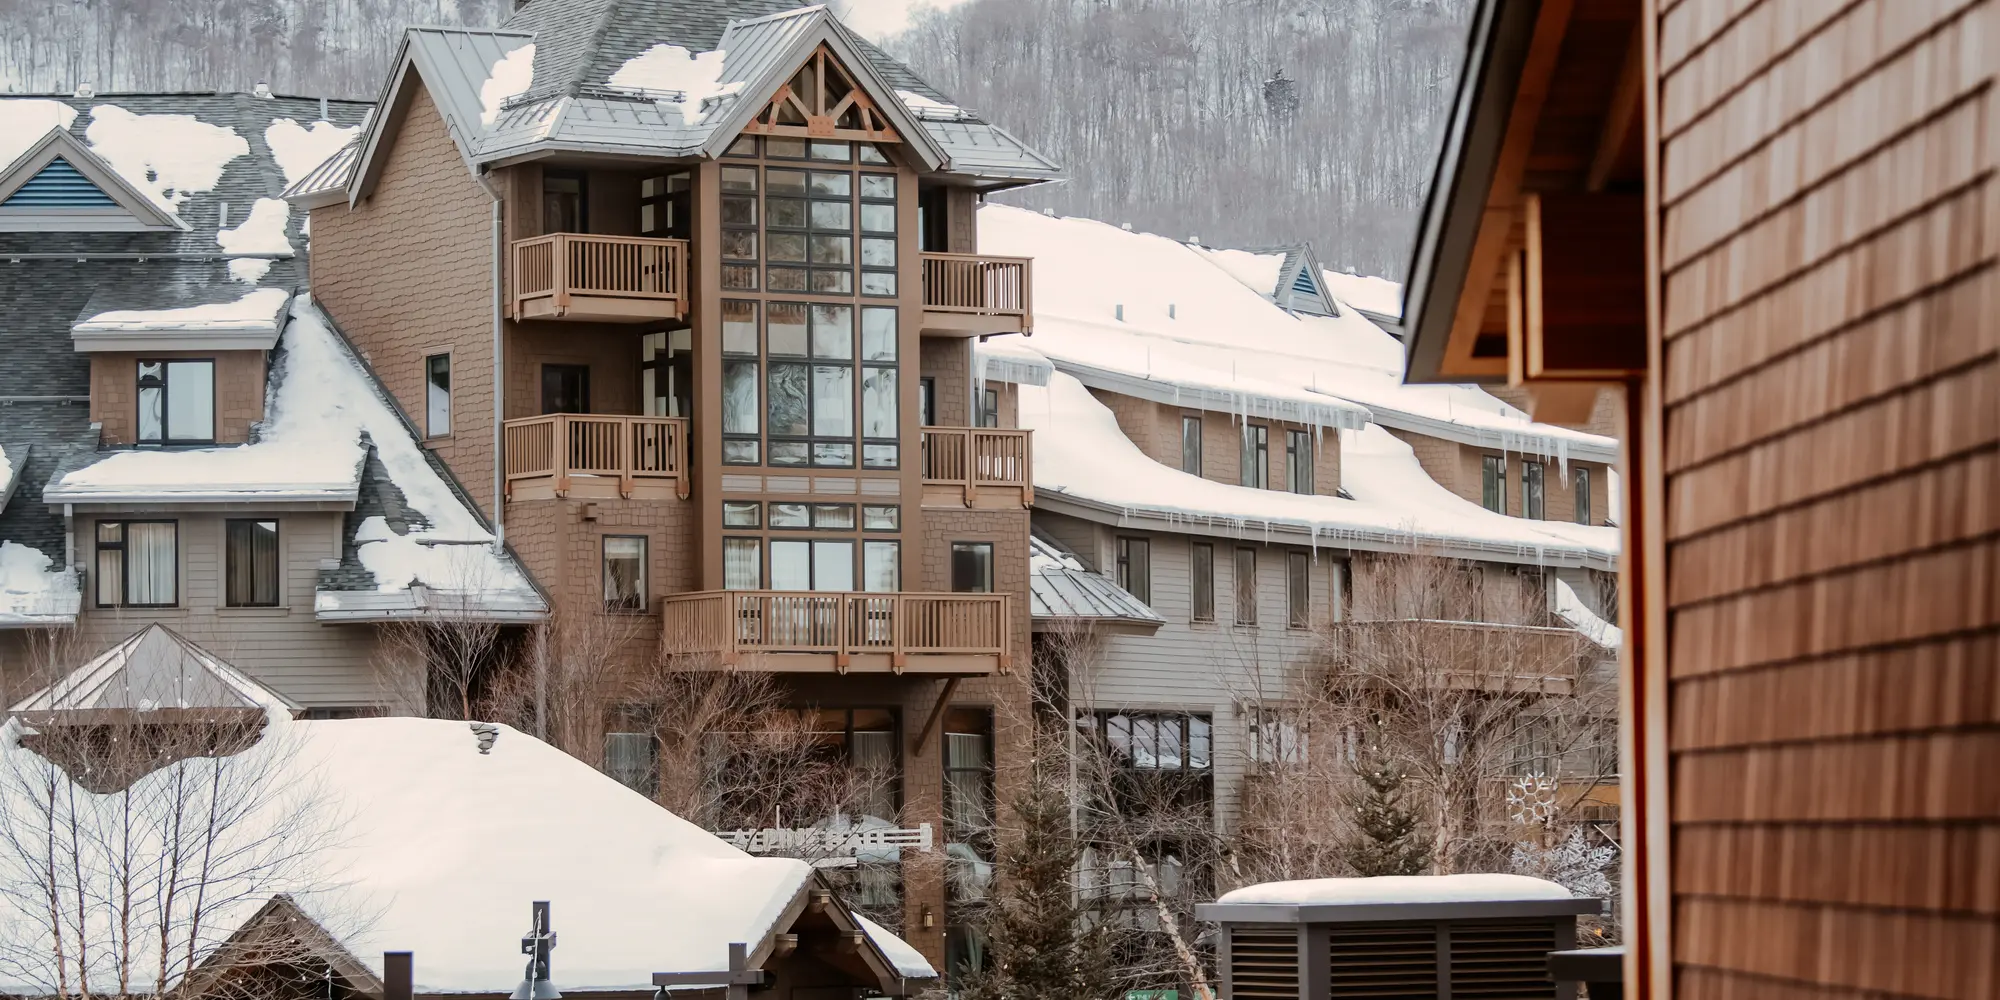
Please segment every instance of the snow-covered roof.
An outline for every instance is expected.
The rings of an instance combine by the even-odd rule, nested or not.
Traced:
[[[71,328],[72,341],[78,351],[213,350],[267,350],[275,345],[294,293],[287,288],[234,285],[168,285],[134,288],[108,284],[97,291]],[[276,205],[274,237],[283,242],[284,203],[266,198],[258,203]],[[147,302],[143,308],[113,308],[113,303]]]
[[[982,380],[1032,385],[1046,385],[1054,370],[1053,366],[1046,357],[1028,346],[1023,338],[1006,336],[983,339],[975,344],[974,351],[978,362],[977,375]]]
[[[1537,900],[1566,900],[1572,898],[1570,891],[1558,883],[1528,876],[1509,874],[1454,874],[1448,875],[1386,876],[1311,879],[1262,883],[1233,890],[1218,897],[1216,902],[1226,904],[1298,905],[1365,905],[1395,903],[1502,902]]]
[[[1059,370],[1047,387],[1022,386],[1019,390],[1019,423],[1036,431],[1034,473],[1038,507],[1096,513],[1124,520],[1151,520],[1166,529],[1213,531],[1247,537],[1282,538],[1290,543],[1388,550],[1421,547],[1441,555],[1528,564],[1609,568],[1615,564],[1619,536],[1615,529],[1511,517],[1487,510],[1445,489],[1425,474],[1409,445],[1376,425],[1340,434],[1342,487],[1353,499],[1243,487],[1192,475],[1153,461],[1124,435],[1110,410],[1075,377]]]
[[[163,625],[153,622],[12,707],[12,712],[43,712],[61,710],[132,709],[143,711],[163,709],[218,708],[296,711],[299,706]]]
[[[1322,268],[1321,274],[1323,282],[1339,300],[1375,317],[1393,320],[1400,319],[1403,289],[1401,284],[1384,278]]]
[[[1037,624],[1056,624],[1072,622],[1083,624],[1137,627],[1150,631],[1165,623],[1164,619],[1144,603],[1106,576],[1090,571],[1070,552],[1053,540],[1038,533],[1031,533],[1029,569],[1031,616]]]
[[[1555,614],[1571,624],[1579,632],[1599,645],[1614,650],[1622,646],[1622,631],[1619,626],[1607,621],[1582,600],[1568,581],[1557,578],[1555,585],[1555,593],[1552,609]]]
[[[1618,445],[1610,438],[1532,421],[1528,415],[1474,386],[1402,384],[1402,345],[1355,309],[1337,316],[1293,315],[1253,289],[1217,261],[1248,265],[1246,251],[1214,252],[1084,219],[1050,217],[993,203],[980,208],[980,252],[1033,257],[1035,336],[1027,346],[1093,387],[1177,405],[1337,427],[1374,423],[1463,443],[1556,459],[1614,461]]]
[[[36,548],[10,540],[0,540],[0,628],[72,624],[80,608],[81,596],[76,573],[58,566],[53,558]]]
[[[857,912],[853,915],[856,922],[902,977],[913,979],[924,979],[937,977],[937,972],[923,955],[893,932]]]
[[[397,718],[306,722],[273,713],[261,739],[230,766],[276,769],[272,787],[283,790],[230,833],[240,837],[302,807],[338,826],[327,846],[301,857],[307,871],[290,893],[291,900],[379,979],[383,951],[413,951],[418,992],[509,993],[522,976],[519,943],[533,900],[548,900],[560,942],[552,967],[562,991],[651,990],[652,973],[727,970],[730,943],[746,943],[754,961],[767,953],[781,922],[800,912],[814,875],[803,860],[751,857],[567,754],[504,725],[486,754],[465,722]],[[884,966],[915,971],[922,960],[885,930],[867,929]],[[0,729],[0,776],[28,763],[18,724]],[[243,924],[270,901],[248,896],[213,915],[220,933]],[[47,993],[47,983],[0,981],[0,992]],[[0,796],[21,794],[18,782],[0,778]],[[167,780],[163,771],[134,785]]]

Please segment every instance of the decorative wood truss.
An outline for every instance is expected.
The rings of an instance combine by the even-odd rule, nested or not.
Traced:
[[[744,129],[744,133],[877,142],[898,142],[902,141],[873,100],[858,86],[853,77],[827,48],[822,45],[775,94],[769,103]]]

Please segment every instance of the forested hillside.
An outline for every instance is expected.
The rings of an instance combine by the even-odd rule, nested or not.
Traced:
[[[1067,168],[1069,180],[1000,199],[1215,244],[1246,245],[1311,240],[1328,266],[1401,277],[1464,48],[1466,0],[972,0],[962,6],[928,14],[887,46],[940,88],[1050,154]]]
[[[974,0],[928,14],[885,44],[958,102],[984,113],[1064,164],[1070,179],[1003,199],[1214,244],[1250,245],[1311,240],[1330,266],[1401,276],[1462,51],[1467,0]],[[100,91],[249,89],[262,80],[281,93],[372,99],[406,24],[492,24],[505,14],[505,0],[0,0],[0,91],[66,91],[88,82]]]

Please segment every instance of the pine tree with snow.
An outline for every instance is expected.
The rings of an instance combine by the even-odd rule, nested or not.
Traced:
[[[1423,874],[1428,864],[1428,849],[1418,836],[1418,821],[1415,812],[1402,804],[1404,775],[1394,764],[1378,754],[1372,754],[1355,763],[1355,771],[1362,787],[1352,796],[1356,831],[1348,843],[1347,860],[1357,876]]]
[[[985,924],[988,943],[985,968],[969,976],[960,992],[964,1000],[1042,1000],[1054,997],[1078,1000],[1099,1000],[1117,993],[1109,978],[1114,965],[1105,931],[1087,925],[1072,882],[1083,848],[1073,826],[1064,772],[1055,753],[1038,753],[1029,761],[1027,779],[1011,807],[1020,826],[1003,838]]]

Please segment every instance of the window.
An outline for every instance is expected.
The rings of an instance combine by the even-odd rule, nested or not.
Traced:
[[[993,544],[989,542],[952,542],[951,547],[951,588],[954,593],[991,593],[993,589]]]
[[[644,611],[648,605],[647,584],[647,555],[648,541],[645,536],[605,536],[602,541],[603,597],[606,610]]]
[[[214,443],[215,435],[215,401],[214,362],[210,360],[142,360],[137,361],[137,441],[142,444]]]
[[[98,523],[96,531],[97,604],[101,607],[167,607],[177,605],[177,521],[105,521]]]
[[[1240,460],[1240,485],[1260,489],[1268,489],[1268,428],[1263,425],[1244,424],[1242,431],[1242,444]]]
[[[935,378],[926,376],[920,379],[920,391],[919,395],[920,413],[920,425],[925,426],[935,426],[936,411],[935,406],[936,387]]]
[[[545,170],[543,174],[543,233],[587,233],[587,199],[586,174]]]
[[[861,410],[862,464],[864,468],[895,469],[899,465],[898,312],[891,306],[863,306],[861,310]]]
[[[1313,453],[1311,432],[1303,430],[1287,430],[1286,435],[1286,489],[1290,492],[1309,495],[1314,493]]]
[[[657,741],[652,733],[607,731],[604,736],[604,772],[625,786],[651,799],[656,793],[658,773],[657,762]]]
[[[1310,627],[1311,589],[1310,558],[1304,552],[1290,552],[1287,559],[1288,628],[1302,629]]]
[[[862,589],[867,592],[892,593],[900,590],[900,542],[889,540],[870,539],[863,542],[863,570]]]
[[[998,397],[997,390],[993,388],[983,388],[980,395],[977,426],[989,428],[996,428],[1000,426]]]
[[[771,589],[783,591],[817,591],[846,592],[854,590],[854,541],[848,540],[797,539],[773,539],[770,543],[770,567]]]
[[[721,243],[718,254],[723,260],[721,287],[731,290],[754,290],[758,287],[759,237],[758,168],[751,166],[722,166],[719,177],[720,199]],[[770,253],[775,257],[778,248],[770,247]]]
[[[1235,554],[1235,623],[1241,625],[1257,625],[1256,550],[1251,548],[1237,548]]]
[[[1149,539],[1121,537],[1117,539],[1116,576],[1118,585],[1143,603],[1151,604],[1150,585],[1150,550]]]
[[[762,588],[762,540],[757,538],[727,537],[723,539],[724,571],[724,585],[727,590],[754,590]]]
[[[1210,716],[1174,713],[1100,712],[1095,719],[1113,759],[1123,768],[1138,771],[1208,771],[1212,766],[1212,730]]]
[[[765,174],[765,229],[768,241],[767,287],[769,291],[843,295],[854,295],[855,235],[853,200],[855,174],[850,172],[767,167]],[[874,286],[893,288],[894,237],[892,233],[871,242],[872,252],[880,260],[886,243],[888,284]],[[879,198],[884,187],[879,180],[865,186],[864,195]],[[756,220],[753,209],[740,222],[754,230]],[[732,223],[727,203],[722,214],[725,226]],[[888,177],[887,192],[893,200],[894,177]],[[894,206],[887,207],[889,225],[893,226]],[[746,190],[754,192],[754,177]],[[894,294],[879,290],[871,294]]]
[[[450,354],[438,354],[425,357],[426,397],[426,423],[425,432],[427,437],[441,437],[451,434],[451,407]]]
[[[993,820],[993,787],[992,716],[990,710],[979,708],[949,708],[946,713],[943,750],[945,839],[948,844],[967,844],[981,857],[990,857]]]
[[[1592,524],[1591,491],[1590,469],[1580,467],[1573,470],[1574,481],[1575,519],[1577,523],[1587,525]]]
[[[1194,476],[1203,476],[1202,463],[1202,418],[1198,416],[1183,416],[1181,432],[1181,471]]]
[[[1506,514],[1506,466],[1504,456],[1484,456],[1482,464],[1482,504],[1489,510]]]
[[[1522,485],[1524,516],[1531,519],[1545,519],[1544,487],[1544,465],[1538,462],[1524,462],[1522,469]]]
[[[897,749],[899,728],[897,711],[892,708],[818,709],[804,714],[816,744],[832,757],[841,760],[859,779],[858,811],[871,823],[894,822],[900,809],[901,779]]]
[[[859,177],[859,199],[861,295],[892,296],[897,295],[897,249],[895,236],[897,229],[896,178],[891,174],[861,173]]]
[[[1202,622],[1211,622],[1215,620],[1213,548],[1212,543],[1192,543],[1191,548],[1191,621]]]
[[[228,520],[225,525],[225,602],[229,607],[275,607],[280,603],[278,522],[274,520]]]
[[[758,303],[744,300],[723,300],[722,305],[722,398],[721,429],[723,436],[722,461],[726,464],[761,465],[760,422],[760,382]]]
[[[589,367],[584,365],[543,364],[541,368],[541,401],[543,414],[569,413],[574,414],[589,414]]]

